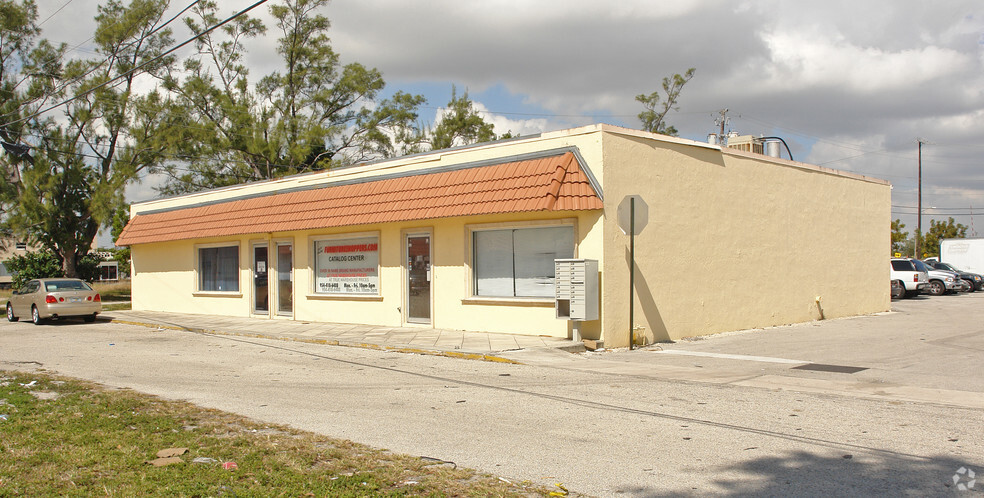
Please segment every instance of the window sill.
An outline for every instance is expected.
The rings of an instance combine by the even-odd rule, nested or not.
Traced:
[[[497,297],[469,297],[461,300],[462,304],[467,305],[483,305],[506,306],[533,307],[538,307],[553,308],[555,304],[554,299],[548,298],[519,298]]]
[[[305,298],[313,300],[326,300],[349,301],[356,301],[379,302],[383,302],[383,297],[378,295],[356,295],[334,294],[307,294]]]
[[[198,292],[193,292],[193,296],[198,297],[214,297],[237,298],[242,298],[244,295],[240,292],[209,291],[196,291]]]

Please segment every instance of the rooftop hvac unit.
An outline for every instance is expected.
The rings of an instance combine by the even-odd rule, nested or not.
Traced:
[[[739,136],[736,132],[730,132],[728,138],[727,145],[729,148],[760,154],[764,154],[764,141],[760,138],[749,135],[743,135]]]

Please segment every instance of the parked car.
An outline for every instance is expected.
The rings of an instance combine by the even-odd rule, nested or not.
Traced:
[[[33,323],[37,325],[50,318],[82,317],[86,322],[93,322],[101,309],[101,297],[91,286],[82,280],[70,278],[29,280],[22,288],[15,290],[6,305],[7,320],[13,322],[22,317],[30,316]]]
[[[968,283],[970,287],[969,291],[974,292],[978,290],[982,290],[982,286],[984,286],[984,276],[974,273],[962,270],[950,264],[934,259],[928,259],[923,261],[929,266],[935,269],[950,271],[955,273],[963,280]]]
[[[927,272],[917,270],[914,264],[908,259],[902,259],[896,258],[891,260],[891,295],[893,299],[915,296],[924,291],[928,285],[929,279]]]
[[[917,270],[926,272],[929,277],[929,282],[927,288],[927,292],[932,295],[938,296],[950,292],[957,292],[964,286],[963,281],[954,273],[949,271],[933,269],[918,259],[910,259]]]

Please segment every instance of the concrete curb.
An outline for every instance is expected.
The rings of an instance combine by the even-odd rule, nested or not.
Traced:
[[[519,365],[523,363],[492,354],[460,351],[452,351],[403,346],[388,346],[370,343],[341,341],[330,339],[323,339],[276,335],[248,332],[236,332],[169,325],[156,323],[140,322],[115,318],[111,318],[102,320],[111,323],[130,325],[166,330],[185,331],[204,334],[243,337],[304,343],[378,350],[410,354],[418,354],[470,360],[475,360]]]

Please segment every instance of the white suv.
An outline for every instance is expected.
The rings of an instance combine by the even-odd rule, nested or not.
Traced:
[[[891,259],[891,295],[893,299],[905,297],[910,297],[918,294],[928,287],[929,279],[927,272],[918,270],[910,259],[896,259]]]

